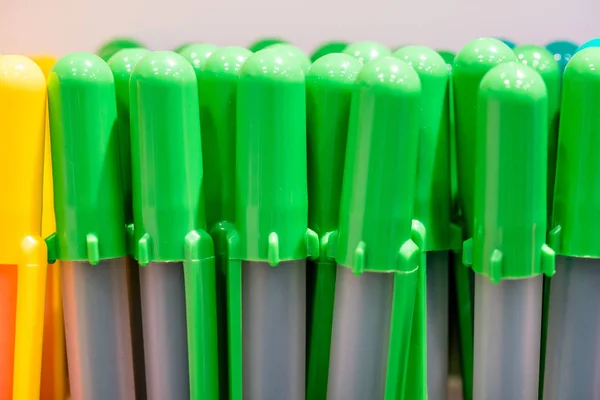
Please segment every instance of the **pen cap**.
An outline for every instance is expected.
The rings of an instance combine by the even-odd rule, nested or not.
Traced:
[[[205,228],[205,216],[202,204],[202,161],[199,110],[196,78],[193,68],[185,58],[173,52],[151,52],[140,60],[134,68],[130,83],[132,171],[134,219],[135,258],[142,263],[151,262],[184,261],[185,237],[191,232]]]
[[[453,52],[448,50],[438,50],[438,53],[451,68],[453,64],[456,56],[456,53]]]
[[[118,133],[115,128],[117,115],[114,79],[109,66],[97,56],[89,53],[73,53],[58,60],[51,72],[48,81],[48,102],[50,117],[51,144],[56,224],[56,250],[58,259],[69,261],[88,261],[93,264],[103,259],[125,256],[125,230],[122,188],[120,176]]]
[[[200,107],[200,114],[203,155],[205,199],[207,225],[212,228],[214,224],[222,221],[235,222],[235,216],[236,112],[236,101],[239,79],[239,71],[246,60],[252,53],[247,49],[240,47],[224,47],[216,51],[210,56],[201,71],[197,71]]]
[[[285,43],[279,43],[267,47],[268,49],[272,49],[281,53],[287,53],[290,57],[295,57],[297,61],[301,66],[304,74],[306,74],[311,65],[311,60],[305,52],[299,48],[293,45]]]
[[[211,44],[205,43],[194,43],[183,46],[175,52],[182,56],[191,63],[197,76],[201,71],[205,63],[208,59],[218,48],[217,46]]]
[[[131,172],[130,120],[129,82],[134,67],[143,57],[149,53],[149,50],[141,48],[133,48],[120,50],[108,60],[108,64],[112,71],[114,77],[117,103],[117,126],[121,174],[121,179],[124,202],[125,221],[128,225],[133,223],[133,214]]]
[[[558,131],[561,85],[561,72],[558,64],[554,57],[549,51],[542,47],[534,45],[517,46],[514,50],[518,62],[529,66],[535,69],[543,79],[547,89],[548,97],[548,155],[547,178],[547,209],[548,223],[550,223],[554,188],[556,163]]]
[[[348,42],[338,41],[331,41],[322,44],[314,50],[311,56],[311,62],[315,63],[314,62],[320,58],[326,55],[333,53],[342,53],[344,49],[348,46]]]
[[[353,57],[345,54],[329,54],[318,59],[310,68],[306,78],[307,118],[308,174],[309,214],[309,227],[321,236],[338,228],[339,208],[341,193],[351,99],[356,78],[362,67],[361,63]]]
[[[486,73],[498,64],[510,61],[516,61],[516,57],[513,51],[500,40],[489,38],[481,38],[470,42],[456,55],[452,71],[452,79],[454,99],[454,115],[456,147],[458,186],[459,193],[458,202],[463,215],[465,232],[468,237],[472,236],[474,206],[473,206],[475,179],[475,153],[477,136],[477,100],[480,82]]]
[[[451,186],[450,142],[448,94],[449,74],[447,65],[443,58],[435,51],[429,48],[421,46],[406,46],[394,52],[394,56],[408,63],[417,72],[421,85],[421,99],[417,175],[414,217],[424,225],[427,232],[426,251],[448,250],[452,248],[452,240],[457,238],[451,231]]]
[[[575,54],[565,69],[563,77],[562,99],[554,197],[552,230],[550,234],[550,244],[559,255],[600,258],[600,237],[597,232],[600,221],[600,158],[597,153],[600,148],[600,92],[600,48],[588,48]]]
[[[44,141],[46,121],[46,79],[40,67],[27,57],[14,55],[0,56],[0,187],[4,193],[0,197],[0,265],[5,264],[14,265],[19,263],[22,243],[27,236],[41,236],[43,162],[44,158]]]
[[[584,49],[591,47],[600,47],[600,38],[593,38],[580,45],[576,50],[575,53],[576,53]]]
[[[511,49],[515,49],[516,45],[514,42],[505,38],[497,38],[500,40]]]
[[[123,49],[136,48],[144,48],[145,46],[139,42],[134,39],[130,38],[116,38],[103,44],[97,51],[98,56],[100,56],[103,60],[107,61],[115,54],[119,51]]]
[[[578,46],[574,43],[569,41],[557,41],[549,43],[545,48],[552,54],[557,63],[562,74],[568,62],[571,58],[573,54],[577,51]]]
[[[305,79],[301,64],[298,59],[275,49],[264,49],[249,57],[241,68],[237,96],[236,179],[236,226],[240,234],[241,256],[243,260],[258,261],[268,261],[274,266],[280,261],[303,259],[307,257],[306,241],[308,210],[306,146],[306,122]]]
[[[503,278],[524,278],[540,274],[542,270],[542,254],[546,233],[546,175],[548,122],[547,91],[542,77],[532,68],[513,61],[495,67],[485,75],[481,83],[478,101],[478,128],[477,132],[473,253],[472,267],[475,272],[486,275],[495,283]]]
[[[262,38],[257,40],[248,46],[249,50],[254,53],[264,49],[272,45],[282,43],[286,43],[286,41],[280,38]]]
[[[417,72],[405,62],[391,57],[382,57],[364,66],[358,76],[352,97],[340,209],[338,243],[336,257],[338,264],[352,268],[358,273],[365,271],[403,271],[403,266],[398,262],[400,249],[411,237],[417,165],[417,158],[421,97],[421,86]]]
[[[370,41],[362,41],[349,44],[343,51],[342,53],[350,55],[358,59],[361,63],[365,64],[380,57],[392,55],[390,49],[383,45],[379,43]]]

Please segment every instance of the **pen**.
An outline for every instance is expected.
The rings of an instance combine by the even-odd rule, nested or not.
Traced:
[[[568,62],[572,56],[576,52],[578,47],[575,43],[568,41],[556,41],[550,43],[546,45],[546,49],[552,53],[554,57],[554,59],[558,62],[559,68],[562,74]]]
[[[318,258],[318,236],[308,228],[308,207],[306,157],[306,105],[305,78],[299,59],[276,49],[265,49],[250,56],[241,67],[237,93],[236,118],[236,229],[228,233],[228,252],[229,264],[227,269],[230,373],[231,384],[230,399],[264,400],[277,399],[301,400],[305,398],[306,285],[306,257]]]
[[[406,62],[390,57],[382,57],[365,65],[359,73],[352,96],[339,217],[339,230],[328,242],[322,251],[334,257],[338,265],[337,270],[327,398],[331,400],[388,399],[426,399],[425,263],[421,253],[425,238],[423,225],[413,220],[421,98],[421,85],[417,74]]]
[[[446,399],[448,386],[448,345],[449,331],[448,327],[449,301],[448,293],[449,277],[449,260],[450,250],[458,250],[461,243],[461,233],[459,228],[452,223],[449,108],[448,98],[449,70],[443,58],[434,50],[421,46],[405,46],[392,55],[410,64],[419,76],[422,92],[419,137],[417,177],[414,218],[423,224],[427,233],[425,248],[427,260],[427,378],[428,396],[433,399]]]
[[[117,121],[117,110],[113,75],[108,65],[97,56],[87,53],[74,53],[61,58],[53,67],[48,80],[48,101],[50,117],[56,232],[47,239],[50,261],[61,260],[63,300],[71,397],[75,400],[135,399],[127,274],[126,240],[122,190],[120,179],[118,136],[114,127]]]
[[[327,54],[319,58],[310,68],[306,77],[307,121],[308,190],[309,202],[308,227],[319,235],[319,243],[326,243],[338,228],[339,213],[351,98],[355,80],[363,65],[356,58],[345,54]],[[336,262],[325,254],[320,254],[320,259],[307,263],[307,312],[308,316],[307,365],[307,399],[325,399],[327,395],[327,384],[335,294]]]
[[[7,192],[0,199],[0,283],[2,296],[0,300],[0,316],[4,322],[0,340],[0,398],[23,400],[39,397],[40,389],[47,264],[45,243],[41,237],[42,197],[44,142],[46,119],[46,81],[43,72],[35,62],[26,57],[13,55],[3,55],[0,59],[0,186]]]
[[[458,208],[461,214],[461,221],[464,239],[472,236],[474,204],[475,164],[475,144],[477,137],[477,99],[480,81],[487,72],[497,64],[509,61],[515,61],[516,57],[510,48],[497,39],[487,38],[481,38],[470,42],[456,55],[452,69],[452,77],[454,105],[454,130],[456,142],[457,181],[458,187]],[[473,280],[472,272],[461,268],[462,260],[455,266],[456,276],[457,294],[459,306],[463,383],[464,400],[472,400],[473,378]]]
[[[129,285],[129,300],[131,319],[132,347],[134,364],[134,373],[137,397],[146,399],[146,392],[142,314],[139,267],[133,256],[134,245],[133,240],[133,212],[132,189],[130,132],[130,108],[129,83],[133,68],[141,58],[148,54],[149,50],[137,47],[120,50],[108,60],[108,64],[113,74],[114,79],[117,104],[117,125],[121,179],[124,207],[125,223],[127,227],[127,273]]]
[[[465,265],[471,265],[475,275],[474,362],[473,397],[477,399],[513,399],[534,400],[538,398],[539,364],[542,310],[542,273],[551,276],[554,272],[554,251],[546,245],[546,184],[548,128],[548,95],[543,79],[533,68],[516,62],[509,62],[494,66],[481,80],[478,97],[474,203],[473,237],[464,242],[463,258]]]
[[[192,65],[182,56],[172,52],[152,52],[140,60],[133,69],[130,86],[131,137],[135,256],[141,267],[140,272],[147,389],[149,399],[215,399],[219,398],[218,379],[215,274],[213,242],[207,232],[203,201],[203,174],[197,82]]]
[[[595,149],[600,143],[600,120],[595,110],[599,105],[600,75],[597,66],[600,61],[600,49],[591,46],[574,54],[564,71],[555,187],[553,216],[549,240],[558,255],[556,273],[551,282],[545,374],[543,396],[544,400],[598,398],[600,394],[600,368],[598,331],[600,312],[600,299],[598,289],[600,282],[600,272],[598,265],[600,250],[598,238],[595,229],[598,218],[600,165]]]
[[[279,52],[288,54],[290,56],[296,58],[296,60],[301,66],[304,74],[306,74],[311,65],[311,61],[309,57],[302,50],[297,47],[290,44],[284,43],[277,43],[279,44],[274,44],[266,48],[272,49]]]
[[[206,61],[218,48],[217,46],[211,44],[205,43],[193,43],[181,47],[175,52],[182,56],[186,59],[191,63],[197,75],[204,65]]]

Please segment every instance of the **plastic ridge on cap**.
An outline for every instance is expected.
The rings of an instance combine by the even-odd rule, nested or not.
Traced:
[[[478,108],[476,156],[475,200],[473,238],[465,242],[463,255],[465,264],[470,265],[475,272],[486,276],[494,283],[503,279],[529,278],[543,273],[551,277],[554,273],[554,251],[546,245],[546,182],[548,127],[548,95],[543,79],[533,68],[514,62],[496,66],[486,74],[481,83],[478,101]]]
[[[306,159],[306,104],[305,79],[300,60],[276,49],[265,49],[249,57],[240,70],[237,99],[236,176],[236,225],[240,239],[240,259],[252,261],[267,261],[274,267],[281,261],[302,259],[318,256],[318,239],[315,233],[308,229],[308,205]]]
[[[419,76],[422,90],[417,176],[414,218],[424,224],[427,234],[426,251],[459,249],[461,244],[461,233],[459,228],[451,222],[451,185],[449,105],[448,96],[449,74],[447,65],[443,58],[434,50],[421,46],[406,46],[394,52],[394,56],[406,62],[413,67]]]
[[[549,239],[552,247],[558,254],[566,256],[600,258],[600,239],[596,231],[600,218],[598,211],[600,204],[600,161],[595,150],[600,146],[600,115],[597,111],[600,104],[598,93],[600,86],[600,48],[590,47],[575,54],[565,69],[563,77],[561,114],[555,189],[554,196],[554,212]]]
[[[126,256],[123,198],[119,166],[119,152],[118,133],[114,128],[117,117],[117,112],[114,79],[109,67],[100,57],[87,53],[73,53],[60,59],[53,68],[48,80],[48,101],[50,116],[52,159],[57,234],[48,237],[50,260],[87,261],[93,265],[104,259]]]
[[[523,45],[515,47],[514,51],[518,62],[529,66],[535,69],[541,76],[546,86],[548,95],[548,149],[547,184],[547,207],[548,223],[549,225],[552,212],[552,201],[554,192],[558,131],[561,88],[561,72],[558,64],[551,53],[543,47],[532,45]]]
[[[342,53],[350,55],[358,59],[361,63],[365,64],[380,57],[392,55],[390,49],[383,45],[376,42],[368,41],[362,41],[349,44],[343,51]]]
[[[475,172],[476,159],[475,154],[477,136],[477,100],[480,82],[488,71],[498,64],[510,61],[516,61],[516,57],[512,50],[502,42],[496,39],[488,38],[481,38],[470,42],[460,50],[455,59],[452,72],[454,98],[456,147],[459,199],[459,208],[464,219],[463,233],[468,236],[472,236],[474,208]]]

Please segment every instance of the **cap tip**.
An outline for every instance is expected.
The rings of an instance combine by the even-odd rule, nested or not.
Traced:
[[[91,53],[71,53],[59,59],[51,70],[50,77],[54,75],[61,81],[67,81],[74,80],[78,81],[95,82],[99,83],[102,82],[110,83],[114,82],[112,72],[109,66],[103,59],[96,55]]]
[[[509,62],[500,64],[491,69],[483,78],[480,85],[480,92],[490,97],[509,98],[511,100],[524,99],[536,100],[547,97],[547,90],[544,81],[539,73],[532,67],[516,62]]]
[[[219,48],[215,45],[207,43],[190,43],[178,49],[176,53],[182,56],[193,66],[195,70],[200,70],[213,53]]]
[[[492,66],[505,61],[516,61],[516,57],[512,49],[500,40],[493,38],[479,38],[470,42],[459,51],[455,58],[454,68],[470,68],[478,66]]]
[[[514,52],[517,58],[517,61],[521,63],[529,66],[535,69],[540,73],[545,74],[555,74],[557,77],[560,72],[559,66],[552,53],[543,47],[535,45],[522,45],[515,47]]]
[[[448,76],[448,68],[446,63],[441,55],[433,49],[423,46],[406,46],[396,50],[393,54],[393,56],[401,60],[406,62],[421,74],[426,74],[431,76],[444,77],[444,78]]]
[[[373,60],[383,56],[387,56],[391,55],[390,49],[384,45],[373,41],[362,41],[356,42],[350,44],[344,49],[343,53],[348,54],[358,59],[363,63],[367,63]]]
[[[134,67],[132,72],[131,79],[148,81],[173,82],[196,82],[196,76],[192,65],[183,56],[171,51],[158,51],[151,52],[144,56]]]
[[[331,53],[321,57],[312,64],[307,73],[306,79],[326,79],[327,81],[345,84],[346,83],[354,83],[362,67],[362,65],[359,60],[347,54],[337,53]]]
[[[259,51],[250,56],[243,65],[240,71],[240,78],[250,77],[259,78],[263,78],[274,81],[297,82],[304,82],[304,74],[303,69],[298,59],[275,49],[268,48]]]
[[[29,58],[21,55],[4,55],[0,57],[0,90],[24,90],[33,92],[46,90],[46,79],[44,73],[38,64]]]
[[[573,76],[577,76],[580,78],[588,78],[593,77],[597,80],[600,76],[600,52],[600,47],[589,47],[577,52],[577,53],[572,56],[565,68],[564,75],[565,79],[569,79]]]
[[[234,77],[238,77],[240,69],[245,62],[253,53],[246,48],[234,46],[219,48],[213,53],[210,56],[206,61],[203,67],[203,71],[234,76]]]
[[[372,61],[364,66],[361,70],[357,78],[357,83],[371,87],[386,88],[407,93],[410,92],[419,92],[421,88],[420,80],[415,70],[406,62],[390,56],[388,57],[382,57]]]

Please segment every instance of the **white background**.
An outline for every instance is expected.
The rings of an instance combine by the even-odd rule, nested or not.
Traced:
[[[597,21],[600,13],[600,1],[596,0],[506,0],[493,2],[488,0],[423,1],[371,0],[360,2],[356,0],[305,0],[290,2],[259,0],[241,2],[194,0],[108,0],[102,1],[68,0],[0,0],[0,53],[53,54],[58,56],[71,51],[93,51],[106,40],[116,35],[134,37],[153,49],[171,49],[182,42],[196,41],[209,42],[219,45],[246,45],[261,36],[281,36],[309,52],[324,41],[338,39],[350,41],[363,40],[376,40],[390,46],[406,44],[419,44],[456,50],[471,39],[482,36],[505,37],[519,44],[529,43],[542,44],[558,39],[570,39],[579,44],[588,39],[600,35],[600,25]]]

